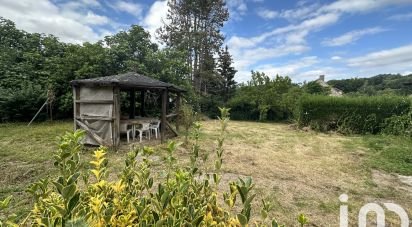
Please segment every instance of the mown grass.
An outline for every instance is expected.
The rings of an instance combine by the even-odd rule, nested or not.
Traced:
[[[404,137],[384,136],[365,136],[362,141],[365,146],[369,148],[369,158],[368,162],[371,168],[380,169],[392,173],[398,173],[404,175],[412,175],[412,139]]]
[[[278,218],[283,223],[293,225],[297,214],[302,212],[307,214],[317,226],[337,226],[340,206],[338,196],[343,193],[350,195],[350,205],[351,221],[355,220],[360,206],[370,201],[394,201],[410,211],[412,204],[412,197],[409,192],[402,189],[403,185],[394,177],[388,177],[393,174],[412,175],[411,153],[412,141],[403,137],[381,136],[345,136],[298,131],[285,124],[246,122],[232,121],[229,125],[225,146],[222,190],[228,190],[227,183],[240,177],[252,176],[257,185],[255,189],[257,196],[255,205],[258,209],[260,199],[267,198],[276,205],[272,215]],[[29,184],[41,178],[55,176],[52,155],[57,146],[57,137],[72,129],[72,122],[46,122],[28,127],[24,124],[0,124],[0,199],[13,194],[12,211],[21,216],[31,210],[31,199],[24,191]],[[211,163],[214,158],[213,150],[218,133],[218,125],[216,121],[204,121],[200,140],[202,148],[209,156]],[[108,154],[110,177],[115,177],[123,165],[123,161],[127,150],[117,151]],[[178,165],[184,166],[188,158],[188,151],[182,148],[177,152]],[[161,149],[157,149],[154,171],[161,172],[163,163]],[[83,151],[83,161],[85,167],[90,159],[90,149]]]
[[[351,141],[344,144],[345,147],[349,150],[357,149],[361,148],[365,151],[368,158],[364,163],[368,168],[380,170],[390,173],[396,173],[398,174],[412,176],[412,138],[400,136],[378,135],[367,135],[359,137],[354,137]]]
[[[54,176],[55,172],[52,161],[52,155],[57,146],[58,141],[57,136],[63,135],[63,133],[72,129],[72,122],[62,122],[57,121],[30,125],[30,127],[26,127],[26,123],[0,124],[0,191],[0,199],[12,194],[14,197],[11,209],[16,212],[19,216],[27,212],[32,206],[30,197],[25,191],[28,185],[42,178]]]

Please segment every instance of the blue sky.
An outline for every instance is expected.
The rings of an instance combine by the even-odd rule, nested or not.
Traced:
[[[412,0],[340,0],[328,1],[304,0],[296,1],[254,0],[226,0],[230,13],[230,19],[223,28],[227,44],[234,58],[235,66],[238,71],[236,80],[240,82],[249,80],[251,70],[263,71],[272,77],[277,74],[290,76],[295,82],[310,81],[322,74],[326,75],[326,79],[373,76],[379,73],[396,73],[407,74],[412,73]],[[167,5],[165,1],[98,0],[0,0],[0,16],[13,20],[19,28],[31,32],[40,32],[53,34],[66,42],[81,43],[85,41],[94,42],[108,35],[126,29],[132,24],[139,24],[153,34],[161,24],[167,12]]]

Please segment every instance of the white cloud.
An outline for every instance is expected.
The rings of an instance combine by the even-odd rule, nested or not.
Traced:
[[[48,0],[39,0],[35,1],[29,0],[21,0],[17,1],[9,0],[0,0],[0,15],[15,22],[18,28],[30,32],[34,32],[52,34],[58,37],[63,41],[67,42],[80,43],[84,41],[96,41],[102,37],[100,33],[96,32],[90,25],[102,25],[110,23],[110,19],[104,16],[98,15],[89,9],[87,4],[83,5],[81,9],[78,4],[64,4],[59,6]],[[94,7],[99,6],[98,4],[88,1]]]
[[[317,30],[334,23],[339,19],[339,15],[335,14],[325,14],[306,20],[301,23],[297,25],[290,25],[283,27],[277,28],[271,31],[263,33],[258,36],[247,38],[243,37],[233,36],[228,40],[228,44],[236,48],[248,48],[253,47],[265,41],[271,37],[290,34],[293,32],[298,34],[295,36],[291,35],[289,39],[296,39],[296,36],[301,36],[305,36],[309,31]]]
[[[259,9],[257,13],[258,15],[259,16],[265,19],[272,19],[278,16],[278,13],[275,11],[270,10],[266,9]]]
[[[322,43],[325,46],[341,46],[343,45],[352,43],[366,35],[371,35],[379,33],[386,31],[387,30],[379,27],[374,27],[372,28],[368,28],[360,30],[356,30],[348,32],[338,37],[325,39]]]
[[[229,38],[227,43],[234,58],[235,66],[238,71],[238,79],[244,81],[250,77],[250,70],[257,68],[256,64],[262,62],[275,61],[279,56],[298,55],[311,49],[306,40],[309,35],[336,23],[344,14],[365,13],[393,5],[411,4],[411,0],[338,0],[327,4],[321,5],[312,1],[303,0],[296,3],[297,8],[278,11],[274,11],[269,9],[263,10],[258,10],[256,13],[261,17],[267,19],[282,18],[290,21],[288,25],[265,32],[255,36],[247,37],[243,37],[235,35]],[[342,45],[359,40],[362,36],[374,34],[385,31],[381,27],[355,31],[324,41],[326,45]],[[312,74],[318,72],[331,73],[336,76],[338,72],[332,68],[323,66],[322,68],[312,69],[308,71]],[[339,56],[335,56],[330,59],[336,63],[341,60]],[[285,68],[278,66],[277,68],[284,69],[291,64],[286,64]],[[302,71],[298,76],[307,76]]]
[[[337,1],[332,3],[328,5],[322,6],[319,10],[320,13],[325,12],[330,12],[332,11],[344,13],[361,13],[370,11],[385,7],[385,6],[392,5],[396,5],[409,4],[412,2],[409,0],[339,0]]]
[[[245,0],[226,0],[226,4],[228,8],[230,16],[230,19],[239,20],[241,20],[243,15],[245,15],[247,12],[248,8],[246,3]]]
[[[152,41],[156,41],[156,30],[163,25],[163,21],[167,23],[166,18],[168,10],[167,1],[155,1],[150,8],[145,17],[143,20],[143,26],[148,30],[151,35]]]
[[[312,69],[299,72],[293,76],[292,77],[293,80],[297,82],[311,81],[315,80],[319,78],[319,75],[325,75],[325,80],[329,80],[341,78],[343,74],[341,68],[325,66],[321,66],[319,67],[313,67]]]
[[[89,10],[85,13],[79,13],[78,8],[70,8],[74,6],[68,5],[63,5],[66,7],[61,7],[60,10],[60,15],[63,17],[72,19],[80,22],[87,25],[103,25],[108,24],[113,22],[108,18],[108,17],[96,14],[93,11]]]
[[[283,18],[287,20],[293,21],[306,19],[311,17],[319,15],[316,10],[320,7],[319,6],[318,4],[312,4],[310,5],[306,5],[296,9],[283,10],[280,12],[279,13],[279,18]]]
[[[285,76],[294,76],[299,73],[298,72],[319,62],[319,59],[315,56],[311,56],[307,57],[304,57],[299,59],[299,60],[284,64],[285,65],[275,66],[272,64],[265,65],[259,66],[255,69],[258,71],[265,72],[265,74],[272,76],[278,75]]]
[[[297,8],[278,11],[272,11],[270,19],[275,18],[282,18],[291,21],[297,21],[306,19],[324,14],[331,13],[361,13],[370,11],[390,5],[395,5],[412,3],[410,0],[338,0],[336,1],[322,6],[317,3],[310,4],[310,1],[300,1],[296,4]],[[263,12],[258,11],[258,15]]]
[[[82,3],[88,5],[97,7],[95,6],[99,6],[100,7],[101,5],[99,1],[97,0],[81,0]]]
[[[122,12],[125,12],[137,17],[141,16],[142,10],[143,12],[143,6],[137,3],[130,2],[121,0],[117,0],[113,5],[110,6],[115,9]]]
[[[347,61],[349,66],[354,67],[358,67],[367,69],[370,68],[381,68],[392,69],[397,71],[411,69],[412,67],[412,45],[407,45],[396,48],[384,50],[379,51],[370,53],[364,56],[352,58]]]
[[[110,19],[105,16],[98,15],[91,11],[88,11],[86,17],[84,19],[86,24],[97,25],[101,25],[108,24],[110,21]]]
[[[412,19],[412,11],[411,13],[401,14],[399,14],[388,17],[389,20],[401,21],[405,21],[410,20]]]
[[[342,69],[338,67],[333,67],[318,65],[323,61],[316,56],[309,56],[307,57],[303,57],[296,60],[287,62],[284,64],[267,64],[259,65],[254,68],[255,71],[264,72],[267,76],[273,77],[277,75],[290,77],[293,81],[298,83],[306,81],[311,81],[317,79],[321,75],[326,75],[328,80],[338,78],[342,75]],[[235,79],[239,82],[245,82],[249,80],[251,74],[249,70],[244,70],[238,72]]]
[[[335,23],[338,19],[338,15],[334,14],[325,14],[304,21],[296,25],[290,25],[278,28],[262,34],[258,36],[246,38],[247,37],[232,36],[227,43],[234,58],[234,64],[239,72],[247,72],[251,70],[253,65],[259,61],[267,59],[270,59],[292,54],[297,55],[302,53],[310,49],[306,44],[305,37],[311,32],[319,30],[328,25]]]

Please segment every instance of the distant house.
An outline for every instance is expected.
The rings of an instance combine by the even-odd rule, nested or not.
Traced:
[[[333,96],[334,96],[338,97],[343,96],[343,91],[339,89],[335,88],[331,86],[325,82],[325,75],[320,75],[318,79],[314,81],[323,87],[331,89],[330,90],[330,94],[328,95]]]

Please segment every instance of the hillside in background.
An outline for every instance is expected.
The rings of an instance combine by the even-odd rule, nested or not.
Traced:
[[[387,94],[408,95],[412,95],[412,74],[407,75],[403,76],[399,74],[381,74],[376,76],[368,78],[356,78],[337,80],[331,80],[327,82],[330,85],[341,90],[346,94],[361,94],[372,95]]]

